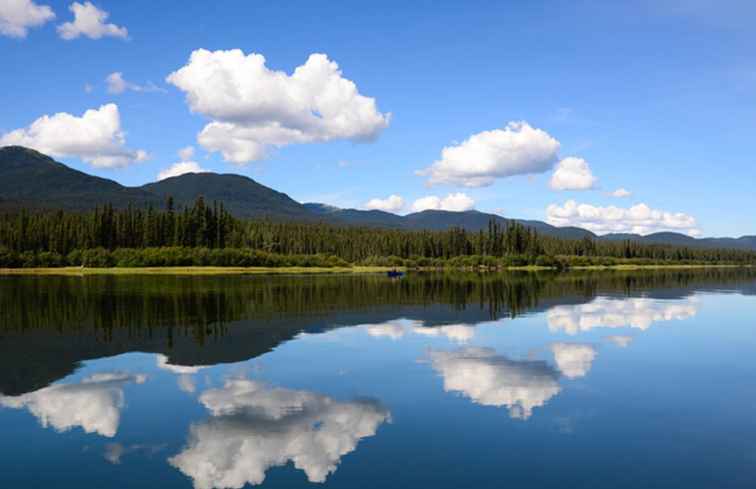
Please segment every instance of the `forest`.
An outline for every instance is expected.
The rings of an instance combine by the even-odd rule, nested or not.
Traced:
[[[0,268],[77,266],[90,267],[229,266],[239,267],[258,266],[272,267],[293,266],[344,267],[352,265],[467,268],[472,267],[503,268],[535,265],[559,268],[596,265],[707,264],[756,264],[756,252],[745,250],[697,248],[641,244],[630,241],[608,241],[586,238],[578,240],[561,239],[542,235],[514,221],[505,227],[491,221],[486,229],[471,233],[458,227],[442,231],[420,231],[264,220],[242,220],[234,217],[218,202],[208,203],[200,196],[193,205],[179,208],[168,198],[163,209],[129,207],[118,211],[109,205],[91,212],[48,211],[7,213],[0,215]]]

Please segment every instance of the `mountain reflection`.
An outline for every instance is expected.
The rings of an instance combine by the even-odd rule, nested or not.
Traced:
[[[325,276],[318,277],[166,276],[1,277],[0,287],[0,393],[15,396],[39,390],[74,372],[81,362],[136,351],[160,354],[160,367],[177,373],[179,386],[190,393],[196,390],[194,375],[203,366],[241,362],[263,355],[304,332],[315,334],[342,327],[365,326],[369,335],[397,340],[412,335],[441,336],[461,345],[474,342],[476,325],[546,311],[550,330],[574,335],[597,327],[646,329],[655,322],[693,317],[699,307],[693,298],[697,290],[722,290],[754,294],[756,271],[729,269],[665,271],[545,273],[414,273],[397,282],[380,275]],[[630,339],[617,336],[607,340],[627,345]]]
[[[546,402],[560,392],[559,372],[543,361],[523,360],[511,360],[490,348],[480,348],[468,347],[453,351],[433,351],[429,353],[432,367],[443,377],[444,390],[459,392],[468,397],[476,403],[487,406],[507,407],[512,418],[525,420],[532,416],[534,408],[544,406]]]
[[[121,373],[98,373],[84,379],[78,384],[59,384],[44,388],[37,391],[19,396],[0,396],[0,406],[18,409],[25,408],[39,420],[43,427],[51,427],[60,433],[79,426],[87,433],[95,433],[107,437],[114,437],[118,429],[121,411],[124,404],[123,387],[130,382],[140,384],[146,381],[146,376]]]
[[[256,381],[240,378],[227,380],[222,388],[206,390],[199,399],[211,414],[209,420],[191,425],[188,443],[182,452],[170,458],[169,463],[191,478],[196,489],[242,488],[247,483],[255,485],[264,482],[268,468],[286,465],[290,460],[296,468],[303,471],[310,482],[324,482],[329,474],[336,470],[342,456],[354,451],[361,439],[375,435],[379,426],[390,419],[390,412],[375,400],[357,400],[344,402],[313,392],[272,387]]]
[[[698,302],[694,297],[673,301],[644,298],[616,298],[600,297],[587,304],[556,306],[548,311],[547,318],[550,330],[554,332],[563,331],[571,336],[597,328],[617,328],[628,327],[645,330],[651,327],[654,323],[668,321],[689,319],[698,313]]]

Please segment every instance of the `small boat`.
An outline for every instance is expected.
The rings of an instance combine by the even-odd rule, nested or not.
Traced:
[[[403,276],[404,274],[404,272],[395,270],[390,270],[388,271],[387,272],[387,276],[390,278],[399,278]]]

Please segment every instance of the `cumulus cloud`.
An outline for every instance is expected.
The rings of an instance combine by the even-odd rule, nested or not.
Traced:
[[[374,99],[360,94],[355,83],[343,77],[338,65],[324,54],[313,54],[290,75],[284,72],[268,69],[264,55],[253,53],[246,55],[242,50],[214,51],[199,49],[193,52],[187,64],[167,77],[167,81],[186,93],[187,101],[191,110],[213,120],[198,134],[198,142],[208,150],[221,152],[225,160],[238,164],[243,164],[266,157],[271,148],[279,148],[290,144],[324,142],[336,140],[367,141],[376,138],[389,123],[390,115],[379,112]]]
[[[551,348],[557,367],[566,377],[573,379],[583,377],[588,373],[597,354],[596,350],[593,346],[588,344],[568,343],[553,343]]]
[[[0,396],[0,405],[9,408],[21,409],[25,408],[38,419],[43,427],[51,427],[59,432],[64,432],[79,426],[87,433],[95,433],[107,437],[114,437],[119,426],[121,410],[124,404],[123,387],[129,383],[144,383],[147,376],[121,373],[99,373],[86,378],[77,384],[57,384],[20,396]]]
[[[496,179],[517,175],[541,173],[549,170],[556,160],[560,145],[558,141],[543,130],[531,127],[527,122],[511,122],[504,128],[474,134],[462,143],[446,147],[442,150],[441,158],[417,174],[428,177],[428,184],[452,184],[470,187],[479,187],[491,185]]]
[[[365,209],[376,210],[380,210],[388,212],[399,212],[404,206],[404,199],[397,195],[393,194],[384,199],[374,198],[368,201],[365,205]]]
[[[163,180],[167,178],[179,176],[188,173],[202,173],[207,171],[200,166],[196,161],[191,161],[194,155],[194,149],[192,146],[188,146],[179,150],[178,154],[181,160],[160,172],[157,177],[157,181]]]
[[[39,5],[35,4],[33,0],[5,0],[0,3],[0,34],[10,37],[19,38],[26,38],[29,28],[40,26],[55,18],[55,14],[49,6]]]
[[[140,85],[126,80],[121,72],[114,72],[106,77],[107,92],[113,94],[120,94],[126,91],[143,92],[151,92],[164,91],[161,88],[151,83],[148,83],[144,85]]]
[[[622,187],[617,189],[610,193],[609,194],[610,196],[618,198],[625,198],[629,197],[633,194],[632,193],[624,188],[623,189]]]
[[[597,328],[621,328],[626,327],[646,330],[657,322],[688,319],[696,315],[698,311],[698,302],[693,298],[680,301],[657,300],[648,298],[617,299],[604,297],[600,297],[587,304],[575,305],[562,305],[551,308],[547,313],[547,320],[550,331],[555,332],[563,331],[571,336]]]
[[[550,187],[555,190],[587,190],[592,189],[596,185],[597,179],[592,173],[588,164],[584,159],[576,157],[568,157],[561,160],[558,164],[549,182]]]
[[[532,414],[534,408],[544,406],[546,402],[560,392],[559,374],[555,369],[544,362],[527,360],[515,361],[496,354],[493,349],[468,347],[452,352],[430,351],[431,366],[443,377],[444,390],[448,392],[459,392],[470,398],[475,403],[487,406],[507,407],[511,417],[517,419],[528,419]]]
[[[74,18],[73,22],[67,22],[56,27],[61,38],[67,40],[71,40],[83,36],[93,39],[99,39],[103,37],[113,37],[127,39],[128,35],[127,29],[111,23],[106,23],[109,13],[100,9],[88,1],[83,3],[75,2],[69,6],[69,10],[74,14]]]
[[[230,488],[241,488],[246,484],[258,485],[264,482],[268,468],[293,463],[294,467],[304,472],[310,482],[324,482],[328,476],[336,470],[343,456],[355,450],[360,440],[375,435],[379,426],[390,419],[390,413],[376,401],[362,400],[343,402],[313,392],[270,387],[262,383],[245,379],[231,379],[226,382],[223,388],[208,390],[199,397],[212,416],[209,420],[192,425],[187,445],[182,452],[169,459],[169,463],[194,480],[195,489]]]
[[[655,210],[643,203],[635,205],[629,208],[622,208],[614,206],[603,207],[577,203],[573,200],[569,200],[563,205],[553,204],[548,206],[546,213],[548,223],[557,226],[576,226],[585,228],[598,234],[613,233],[634,233],[643,235],[663,231],[673,231],[685,233],[691,236],[698,236],[702,233],[697,227],[695,218],[687,214]]]
[[[412,205],[412,212],[420,212],[426,210],[465,211],[473,209],[475,205],[475,201],[470,197],[463,193],[454,193],[442,198],[437,196],[428,196],[417,199]]]
[[[125,135],[121,128],[120,116],[118,106],[111,103],[102,106],[98,109],[89,109],[80,117],[65,112],[57,113],[51,116],[45,115],[37,119],[28,127],[15,130],[0,136],[0,146],[9,145],[19,145],[26,146],[55,157],[77,157],[96,167],[106,168],[123,167],[135,162],[147,160],[148,156],[144,150],[132,150],[125,147]]]
[[[185,161],[183,162],[178,162],[163,170],[158,174],[157,179],[159,181],[168,178],[178,176],[189,173],[200,173],[207,172],[197,162],[189,161]]]

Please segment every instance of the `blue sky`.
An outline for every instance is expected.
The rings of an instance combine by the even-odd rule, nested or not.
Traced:
[[[756,131],[756,30],[756,3],[741,1],[519,2],[263,2],[241,1],[208,2],[98,1],[94,4],[115,27],[98,30],[85,22],[72,34],[57,27],[75,19],[69,2],[45,0],[0,0],[1,59],[4,70],[0,80],[0,140],[8,144],[12,131],[25,130],[40,117],[64,112],[76,117],[110,103],[117,105],[124,149],[147,151],[144,161],[133,153],[116,168],[102,166],[110,159],[93,156],[97,149],[45,145],[32,137],[23,140],[47,148],[62,148],[56,158],[78,169],[134,186],[155,180],[158,174],[180,161],[178,150],[193,145],[195,153],[186,157],[204,170],[245,174],[300,201],[318,201],[345,207],[363,207],[371,200],[397,195],[404,205],[381,203],[400,213],[409,212],[420,198],[420,207],[474,208],[507,216],[586,226],[597,231],[622,230],[646,232],[668,229],[710,236],[756,234],[753,216],[756,164],[752,147]],[[222,103],[211,99],[218,91],[195,83],[202,66],[187,76],[183,88],[165,79],[189,63],[190,54],[199,48],[214,53],[234,49],[264,55],[266,69],[289,75],[315,52],[338,64],[342,78],[353,81],[359,97],[375,100],[373,120],[335,129],[324,124],[279,146],[266,140],[264,156],[242,164],[225,161],[218,149],[229,142],[199,143],[198,136],[209,123],[232,124],[241,131],[260,120],[277,124],[300,118],[301,114],[277,105],[276,86],[248,85],[237,105],[231,88]],[[48,6],[55,17],[33,25],[13,16],[14,26],[26,22],[25,36],[9,32],[10,9]],[[429,187],[430,176],[416,173],[444,159],[442,149],[457,147],[456,156],[436,167],[445,176]],[[565,166],[566,190],[555,190],[550,183],[555,169],[569,156],[580,161]],[[122,93],[108,93],[106,78],[117,71],[129,85]],[[485,186],[466,177],[481,164],[477,157],[493,159],[476,176],[485,175]],[[226,68],[239,80],[247,80],[244,66],[230,62]],[[507,131],[507,123],[524,121],[536,134],[528,140],[521,125]],[[208,105],[191,105],[186,94],[208,98]],[[633,194],[622,198],[608,195],[621,187]],[[557,141],[557,150],[538,144],[547,140]],[[465,142],[472,136],[482,153]],[[269,102],[265,109],[254,109],[258,101]]]

